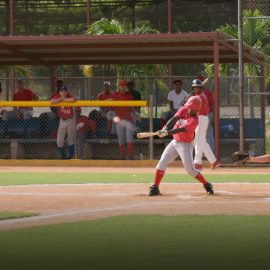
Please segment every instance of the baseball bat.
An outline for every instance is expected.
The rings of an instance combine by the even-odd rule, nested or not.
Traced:
[[[203,81],[202,82],[203,87],[204,86],[209,82],[209,78],[207,78]]]
[[[141,139],[142,138],[146,138],[158,135],[160,133],[157,131],[155,132],[143,132],[137,133],[137,138]]]

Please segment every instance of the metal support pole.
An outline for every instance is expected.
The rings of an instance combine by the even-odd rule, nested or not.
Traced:
[[[86,10],[87,20],[87,25],[88,27],[91,23],[91,19],[90,4],[90,0],[87,0],[86,4],[87,4]]]
[[[136,0],[132,0],[132,30],[134,31],[136,27],[136,9],[135,11],[136,4]]]
[[[153,100],[153,96],[152,93],[149,97],[149,132],[153,132],[153,108],[154,104]],[[153,137],[150,137],[149,140],[149,159],[152,160],[153,160]]]
[[[214,44],[214,143],[215,147],[214,150],[216,158],[219,159],[220,157],[220,153],[219,136],[220,138],[219,127],[220,123],[219,122],[219,45],[217,39],[215,39]]]
[[[260,68],[260,73],[259,82],[261,93],[260,102],[261,100],[261,117],[263,125],[263,130],[265,135],[266,134],[265,121],[265,117],[266,113],[265,110],[266,102],[265,102],[268,97],[265,94],[265,76],[264,78],[265,69],[264,65],[261,65]],[[266,146],[266,139],[264,135],[264,142],[263,146],[264,152],[265,154]]]
[[[171,0],[168,0],[168,33],[171,33],[172,31],[172,14],[171,10],[172,12],[171,4]]]
[[[56,77],[55,70],[55,66],[53,65],[54,66],[50,66],[50,85],[51,87],[50,86],[51,95],[55,90]]]
[[[171,33],[172,31],[172,13],[171,0],[168,0],[168,33]],[[170,64],[168,65],[169,81],[169,91],[172,87],[172,64]]]
[[[244,101],[243,97],[244,93],[243,78],[243,43],[242,22],[242,9],[241,0],[238,0],[238,56],[239,76],[239,86],[238,84],[239,89],[238,93],[239,101],[239,150],[244,150]]]
[[[76,122],[76,111],[77,107],[72,107],[74,116],[73,117],[73,127],[75,131],[74,134],[75,138],[74,136],[74,158],[77,159],[78,159],[78,152],[77,137]]]
[[[13,36],[14,34],[14,2],[15,1],[11,0],[9,2],[10,9],[9,10],[9,35]]]

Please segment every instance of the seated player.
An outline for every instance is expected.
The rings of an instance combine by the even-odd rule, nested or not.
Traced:
[[[13,101],[34,101],[38,100],[38,96],[30,89],[28,89],[23,87],[23,83],[24,79],[20,78],[17,80],[16,87],[16,91],[13,96]],[[32,118],[33,112],[33,108],[31,107],[20,107],[16,108],[16,106],[13,111],[8,111],[4,112],[2,118],[3,120],[14,119],[22,119],[27,120]]]
[[[94,120],[90,120],[87,116],[81,114],[81,109],[80,107],[76,107],[76,134],[77,152],[77,156],[79,159],[83,159],[83,152],[85,140],[87,139],[88,133],[90,131],[96,132],[96,123]]]

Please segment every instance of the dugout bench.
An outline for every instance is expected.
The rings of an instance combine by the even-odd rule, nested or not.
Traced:
[[[60,157],[56,143],[56,139],[52,139],[45,137],[58,127],[58,121],[51,121],[45,125],[39,118],[33,118],[30,120],[24,120],[13,122],[0,120],[0,158],[5,159],[59,159]],[[86,140],[84,150],[84,159],[118,159],[118,146],[116,137],[107,138],[107,134],[104,130],[100,130],[95,137],[90,137]],[[222,162],[231,162],[230,158],[231,154],[239,149],[239,143],[238,139],[239,133],[239,128],[238,119],[233,118],[224,118],[220,120],[220,158]],[[245,137],[244,141],[246,150],[254,150],[255,155],[262,155],[265,151],[265,145],[264,124],[262,120],[258,118],[252,119],[245,119],[244,131]],[[135,159],[149,159],[150,145],[149,139],[140,140],[134,139],[134,155]],[[153,155],[154,159],[159,159],[162,152],[171,139],[160,139],[155,137],[153,141]],[[149,119],[144,118],[140,123],[139,131],[149,131]],[[160,129],[160,119],[154,118],[154,130]]]

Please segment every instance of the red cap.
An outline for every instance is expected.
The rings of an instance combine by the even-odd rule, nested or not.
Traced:
[[[127,86],[127,81],[125,80],[119,80],[119,81],[118,85],[121,86]]]
[[[187,101],[184,106],[189,109],[196,111],[200,111],[201,107],[202,107],[202,103],[200,98],[196,96],[191,96]]]

